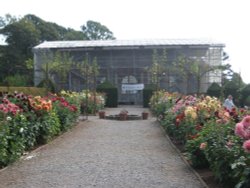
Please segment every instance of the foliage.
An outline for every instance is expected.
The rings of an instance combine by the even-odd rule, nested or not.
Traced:
[[[25,86],[30,85],[29,82],[30,81],[28,76],[24,75],[16,74],[12,76],[7,76],[3,81],[4,85],[11,86],[20,86],[18,87],[22,86],[24,87]]]
[[[16,92],[14,93],[9,93],[5,92],[0,94],[0,167],[3,167],[16,160],[27,150],[29,150],[38,145],[43,144],[48,142],[63,131],[64,131],[71,127],[76,120],[79,114],[81,96],[76,93],[72,94],[65,92],[61,94],[65,96],[50,95],[46,97],[34,96]]]
[[[108,28],[104,26],[97,22],[89,21],[87,22],[87,26],[82,26],[83,31],[77,31],[73,29],[69,28],[65,28],[56,24],[57,23],[47,22],[38,17],[34,15],[28,14],[23,17],[19,18],[14,17],[10,15],[6,15],[5,17],[0,17],[0,34],[4,35],[6,39],[7,45],[0,47],[0,74],[1,76],[0,81],[1,83],[6,76],[12,76],[17,73],[23,75],[29,75],[29,80],[33,80],[33,74],[29,74],[33,72],[27,65],[27,61],[33,58],[32,48],[38,44],[43,41],[70,40],[74,40],[109,39],[114,39],[113,34]]]
[[[186,153],[192,165],[197,168],[209,167],[213,172],[216,179],[226,187],[249,187],[250,165],[250,133],[249,135],[250,119],[249,112],[244,109],[233,109],[230,112],[224,109],[218,99],[207,96],[206,97],[202,96],[198,98],[193,96],[185,96],[177,98],[173,98],[174,100],[172,107],[165,103],[165,109],[162,105],[162,101],[166,97],[163,95],[156,94],[151,98],[155,100],[152,106],[153,110],[160,110],[157,114],[160,122],[172,139],[179,142],[186,143],[185,146]]]
[[[240,89],[238,85],[236,85],[238,84],[232,81],[230,81],[226,83],[224,87],[224,94],[226,98],[228,95],[232,95],[234,99],[235,104],[238,105],[239,105],[240,92],[239,91]]]
[[[94,114],[98,111],[104,108],[105,102],[105,95],[104,93],[96,92],[88,92],[88,97],[86,96],[86,92],[84,91],[83,90],[80,94],[82,98],[81,99],[81,108],[82,106],[81,112],[84,113],[87,111],[89,115],[90,114]],[[88,109],[83,109],[86,108]]]
[[[158,90],[160,86],[160,81],[161,77],[165,75],[168,67],[167,66],[167,52],[165,48],[164,50],[163,48],[161,56],[160,54],[159,56],[159,52],[155,49],[154,48],[152,55],[152,63],[151,67],[147,68],[147,71],[150,73],[151,77],[151,84],[155,85],[156,86],[156,90]]]
[[[207,93],[207,95],[214,97],[220,98],[221,93],[221,89],[220,85],[216,83],[212,83],[208,89],[206,93]]]
[[[243,87],[240,93],[240,103],[243,107],[243,105],[250,106],[250,98],[249,100],[250,92],[250,84],[248,84],[244,87]]]
[[[190,93],[189,92],[188,88],[190,87],[189,82],[190,79],[193,79],[196,85],[197,92],[196,90],[197,95],[201,94],[200,93],[200,87],[202,78],[208,73],[213,72],[219,71],[223,71],[226,67],[227,66],[219,65],[213,65],[213,66],[207,63],[205,58],[203,57],[198,57],[200,56],[190,58],[186,57],[183,55],[182,55],[178,57],[176,62],[174,64],[175,67],[178,73],[179,71],[181,76],[182,75],[183,80],[186,80],[186,93]]]
[[[52,92],[53,94],[56,90],[56,87],[54,82],[49,78],[45,78],[47,79],[43,79],[37,86],[38,88],[42,88],[46,90],[48,92]]]
[[[101,89],[111,88],[115,88],[115,87],[111,82],[107,81],[104,82],[98,85],[98,88]]]
[[[117,88],[113,86],[110,82],[105,82],[97,86],[97,91],[105,94],[105,98],[106,102],[105,106],[108,107],[117,107],[118,105],[118,92]]]
[[[102,40],[115,39],[112,32],[105,26],[101,24],[98,22],[93,21],[89,20],[90,21],[87,21],[86,25],[82,25],[81,28],[84,34],[86,35],[88,41],[89,40]]]
[[[150,98],[151,98],[155,90],[152,88],[144,88],[143,91],[143,107],[149,107]]]
[[[72,124],[78,115],[79,115],[80,103],[78,103],[78,106],[69,102],[66,98],[62,96],[58,96],[50,93],[49,98],[52,101],[55,111],[59,118],[60,124],[61,125],[60,128],[61,131],[65,131],[69,129],[72,125]]]
[[[64,126],[64,122],[60,122],[60,118],[61,114],[57,113],[56,109],[55,111],[50,111],[46,114],[42,116],[41,115],[39,131],[37,138],[39,144],[43,144],[48,142],[55,136],[59,134],[61,130],[60,131],[61,126]]]
[[[68,53],[62,52],[56,52],[51,60],[51,61],[44,63],[42,69],[45,76],[44,80],[41,81],[41,83],[39,83],[39,86],[44,86],[49,90],[53,91],[54,90],[61,90],[60,85],[55,85],[55,83],[51,80],[60,80],[60,83],[65,83],[67,82],[69,73],[76,63],[70,57]]]
[[[167,110],[173,106],[173,103],[174,99],[178,96],[175,94],[171,94],[167,92],[163,91],[156,91],[152,97],[151,96],[150,102],[149,104],[151,109],[154,115],[155,114],[157,116],[163,115],[165,112]]]
[[[29,87],[0,87],[0,93],[18,93],[18,92],[20,93],[29,94],[34,96],[38,95],[39,96],[44,96],[48,93],[46,93],[46,89],[45,88]],[[0,95],[1,97],[1,94]]]

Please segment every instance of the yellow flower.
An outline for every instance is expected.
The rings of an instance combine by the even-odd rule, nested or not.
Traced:
[[[186,108],[184,112],[185,116],[189,116],[193,119],[196,119],[197,117],[196,108],[191,106],[190,106],[186,107]]]

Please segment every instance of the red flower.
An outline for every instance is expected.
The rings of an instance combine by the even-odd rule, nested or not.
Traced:
[[[199,124],[195,126],[195,128],[198,132],[199,131],[203,128],[203,126]]]

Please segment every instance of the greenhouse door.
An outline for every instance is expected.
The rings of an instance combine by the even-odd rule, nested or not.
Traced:
[[[144,84],[138,83],[137,79],[134,76],[130,75],[129,76],[125,76],[122,80],[120,89],[119,102],[121,104],[139,105],[142,105],[142,89],[144,88]]]

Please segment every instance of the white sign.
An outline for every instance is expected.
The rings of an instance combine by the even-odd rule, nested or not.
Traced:
[[[130,91],[143,90],[144,88],[144,84],[122,84],[122,91]]]

